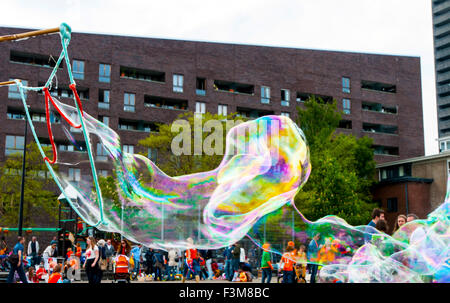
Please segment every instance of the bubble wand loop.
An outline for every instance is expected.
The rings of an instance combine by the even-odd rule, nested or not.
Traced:
[[[57,28],[27,32],[28,33],[0,36],[0,42],[20,39],[59,32],[61,37],[62,51],[54,68],[46,83],[43,87],[26,87],[22,85],[21,80],[17,79],[12,81],[0,82],[0,86],[9,85],[17,85],[19,89],[24,104],[27,117],[29,118],[29,114],[24,95],[23,90],[43,91],[45,96],[46,122],[53,153],[53,160],[50,160],[45,154],[42,148],[30,119],[28,119],[30,126],[42,156],[54,179],[61,191],[66,195],[64,190],[58,180],[50,164],[56,163],[57,157],[56,145],[55,145],[51,128],[49,109],[49,101],[69,124],[75,128],[81,128],[86,142],[90,141],[84,124],[83,117],[82,103],[76,90],[76,84],[73,78],[67,47],[71,38],[71,29],[67,24],[63,23]],[[72,122],[59,108],[49,93],[48,87],[50,86],[63,59],[66,61],[70,83],[70,88],[74,95],[75,101],[75,106],[77,110],[80,121],[79,126]],[[101,224],[108,225],[104,220],[103,207],[103,201],[95,167],[91,149],[89,144],[87,144],[87,150],[94,182],[96,190],[100,213],[100,217],[97,223],[92,226],[96,227]],[[73,206],[69,198],[69,203]]]

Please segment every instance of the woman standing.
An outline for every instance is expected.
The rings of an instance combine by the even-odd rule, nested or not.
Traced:
[[[118,247],[117,253],[118,255],[122,255],[129,256],[131,250],[129,245],[127,241],[123,239],[120,244],[119,249]]]
[[[89,283],[100,283],[100,282],[97,277],[98,275],[99,267],[98,263],[99,257],[99,250],[95,240],[93,237],[87,237],[86,242],[87,246],[85,256],[86,254],[86,259],[84,263],[83,268],[85,268]]]
[[[394,233],[402,226],[407,223],[407,217],[404,215],[400,214],[397,218],[393,232]]]

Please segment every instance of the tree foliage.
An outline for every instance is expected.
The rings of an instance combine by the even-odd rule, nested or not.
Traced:
[[[35,142],[27,145],[25,171],[26,169],[24,193],[23,222],[23,226],[28,227],[32,227],[42,222],[53,222],[57,219],[58,213],[58,203],[54,188],[54,183],[51,177],[39,151]],[[0,167],[0,226],[16,227],[18,224],[18,220],[21,192],[22,160],[23,154],[20,152],[8,156],[5,161]],[[50,148],[44,148],[45,153],[51,153]],[[56,170],[59,168],[56,165],[52,167]]]
[[[158,157],[157,162],[158,167],[167,174],[171,176],[183,175],[215,169],[221,162],[225,151],[226,133],[232,126],[244,121],[244,119],[238,118],[234,115],[220,116],[216,114],[207,113],[200,115],[190,112],[178,116],[174,122],[170,124],[160,124],[158,134],[152,134],[143,140],[139,141],[139,145],[149,148],[156,148]],[[223,149],[222,148],[221,153],[215,153],[211,155],[205,154],[204,149],[200,156],[194,153],[196,147],[199,147],[194,136],[194,129],[198,125],[203,129],[208,121],[216,121],[220,122],[222,131],[214,128],[210,130],[204,130],[201,133],[201,140],[199,144],[204,144],[209,136],[218,131]],[[190,152],[187,154],[176,155],[172,149],[172,142],[181,132],[172,130],[176,122],[181,120],[187,121],[190,129]],[[201,124],[196,124],[194,121],[195,117],[201,117]],[[213,147],[220,142],[214,142]]]
[[[353,225],[366,224],[370,219],[370,212],[373,207],[370,188],[374,181],[375,165],[373,158],[372,139],[365,136],[361,138],[345,134],[337,134],[335,131],[338,126],[342,116],[337,110],[336,101],[332,103],[326,103],[320,98],[311,97],[305,104],[305,108],[298,108],[298,123],[304,132],[309,145],[312,171],[308,181],[295,198],[296,205],[309,220],[316,220],[327,215],[337,215]]]

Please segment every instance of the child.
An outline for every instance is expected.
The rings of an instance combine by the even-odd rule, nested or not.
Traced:
[[[271,256],[269,251],[270,249],[270,245],[269,243],[265,243],[262,248],[263,248],[263,252],[261,260],[262,279],[262,283],[270,283],[270,279],[271,281],[273,267],[271,263]]]
[[[67,251],[67,259],[70,259],[73,253],[72,249],[70,248],[68,248]]]
[[[247,282],[247,276],[246,272],[241,269],[239,269],[239,275],[238,275],[240,283],[241,282]]]
[[[50,276],[48,280],[48,283],[62,283],[63,281],[61,272],[62,270],[62,266],[59,264],[58,264],[54,267],[53,272]]]
[[[39,280],[44,280],[44,275],[47,275],[47,273],[44,267],[44,262],[42,261],[37,271],[36,272],[36,278]]]
[[[39,279],[35,273],[35,268],[31,266],[30,266],[27,273],[26,274],[27,279],[29,283],[39,283]]]
[[[306,283],[305,277],[306,275],[306,267],[307,263],[306,250],[306,246],[304,245],[300,245],[299,249],[297,252],[297,258],[296,273],[297,279],[299,283]]]

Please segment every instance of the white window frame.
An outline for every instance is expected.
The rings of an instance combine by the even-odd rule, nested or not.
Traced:
[[[6,156],[19,152],[23,152],[25,142],[24,141],[24,136],[18,136],[10,135],[6,135],[5,140],[5,154]],[[11,138],[13,138],[14,142],[13,146],[8,147],[8,137]],[[22,141],[22,143],[18,142],[18,138],[19,139]]]
[[[124,111],[133,112],[135,112],[135,94],[133,93],[124,93]]]
[[[72,63],[72,70],[73,78],[76,79],[84,80],[85,62],[86,61],[80,60],[76,60],[74,59]],[[81,68],[81,72],[80,70]]]
[[[134,145],[130,145],[124,144],[123,147],[123,152],[125,153],[134,154]]]
[[[218,115],[225,116],[227,116],[227,113],[228,105],[223,104],[219,104],[218,107]]]
[[[9,85],[8,90],[8,98],[11,99],[21,99],[20,91],[17,85],[15,84],[11,84],[13,85]],[[23,86],[27,86],[28,85],[28,81],[26,80],[21,80]],[[27,97],[27,92],[28,91],[24,90],[24,94],[25,100]],[[16,80],[11,78],[8,80],[12,81]]]
[[[351,100],[346,98],[343,98],[342,101],[343,112],[346,114],[351,114]],[[347,105],[349,106],[346,106]]]
[[[196,109],[195,113],[200,114],[205,114],[206,112],[206,104],[205,102],[197,101],[196,104]]]
[[[183,91],[184,79],[184,75],[180,74],[173,74],[173,91],[175,92],[182,93]]]
[[[270,104],[270,87],[266,86],[261,86],[261,103],[266,104]]]
[[[283,106],[289,106],[290,98],[290,93],[289,89],[281,89],[281,97],[283,96],[283,90],[285,93],[285,99],[281,98],[281,104]]]
[[[342,77],[342,92],[346,93],[350,93],[351,91],[350,82],[350,78],[346,77]]]
[[[99,82],[108,83],[110,83],[111,70],[111,66],[110,64],[106,64],[100,63],[99,66]]]
[[[69,168],[68,175],[68,180],[70,181],[74,181],[78,182],[81,181],[81,170],[78,168]]]

